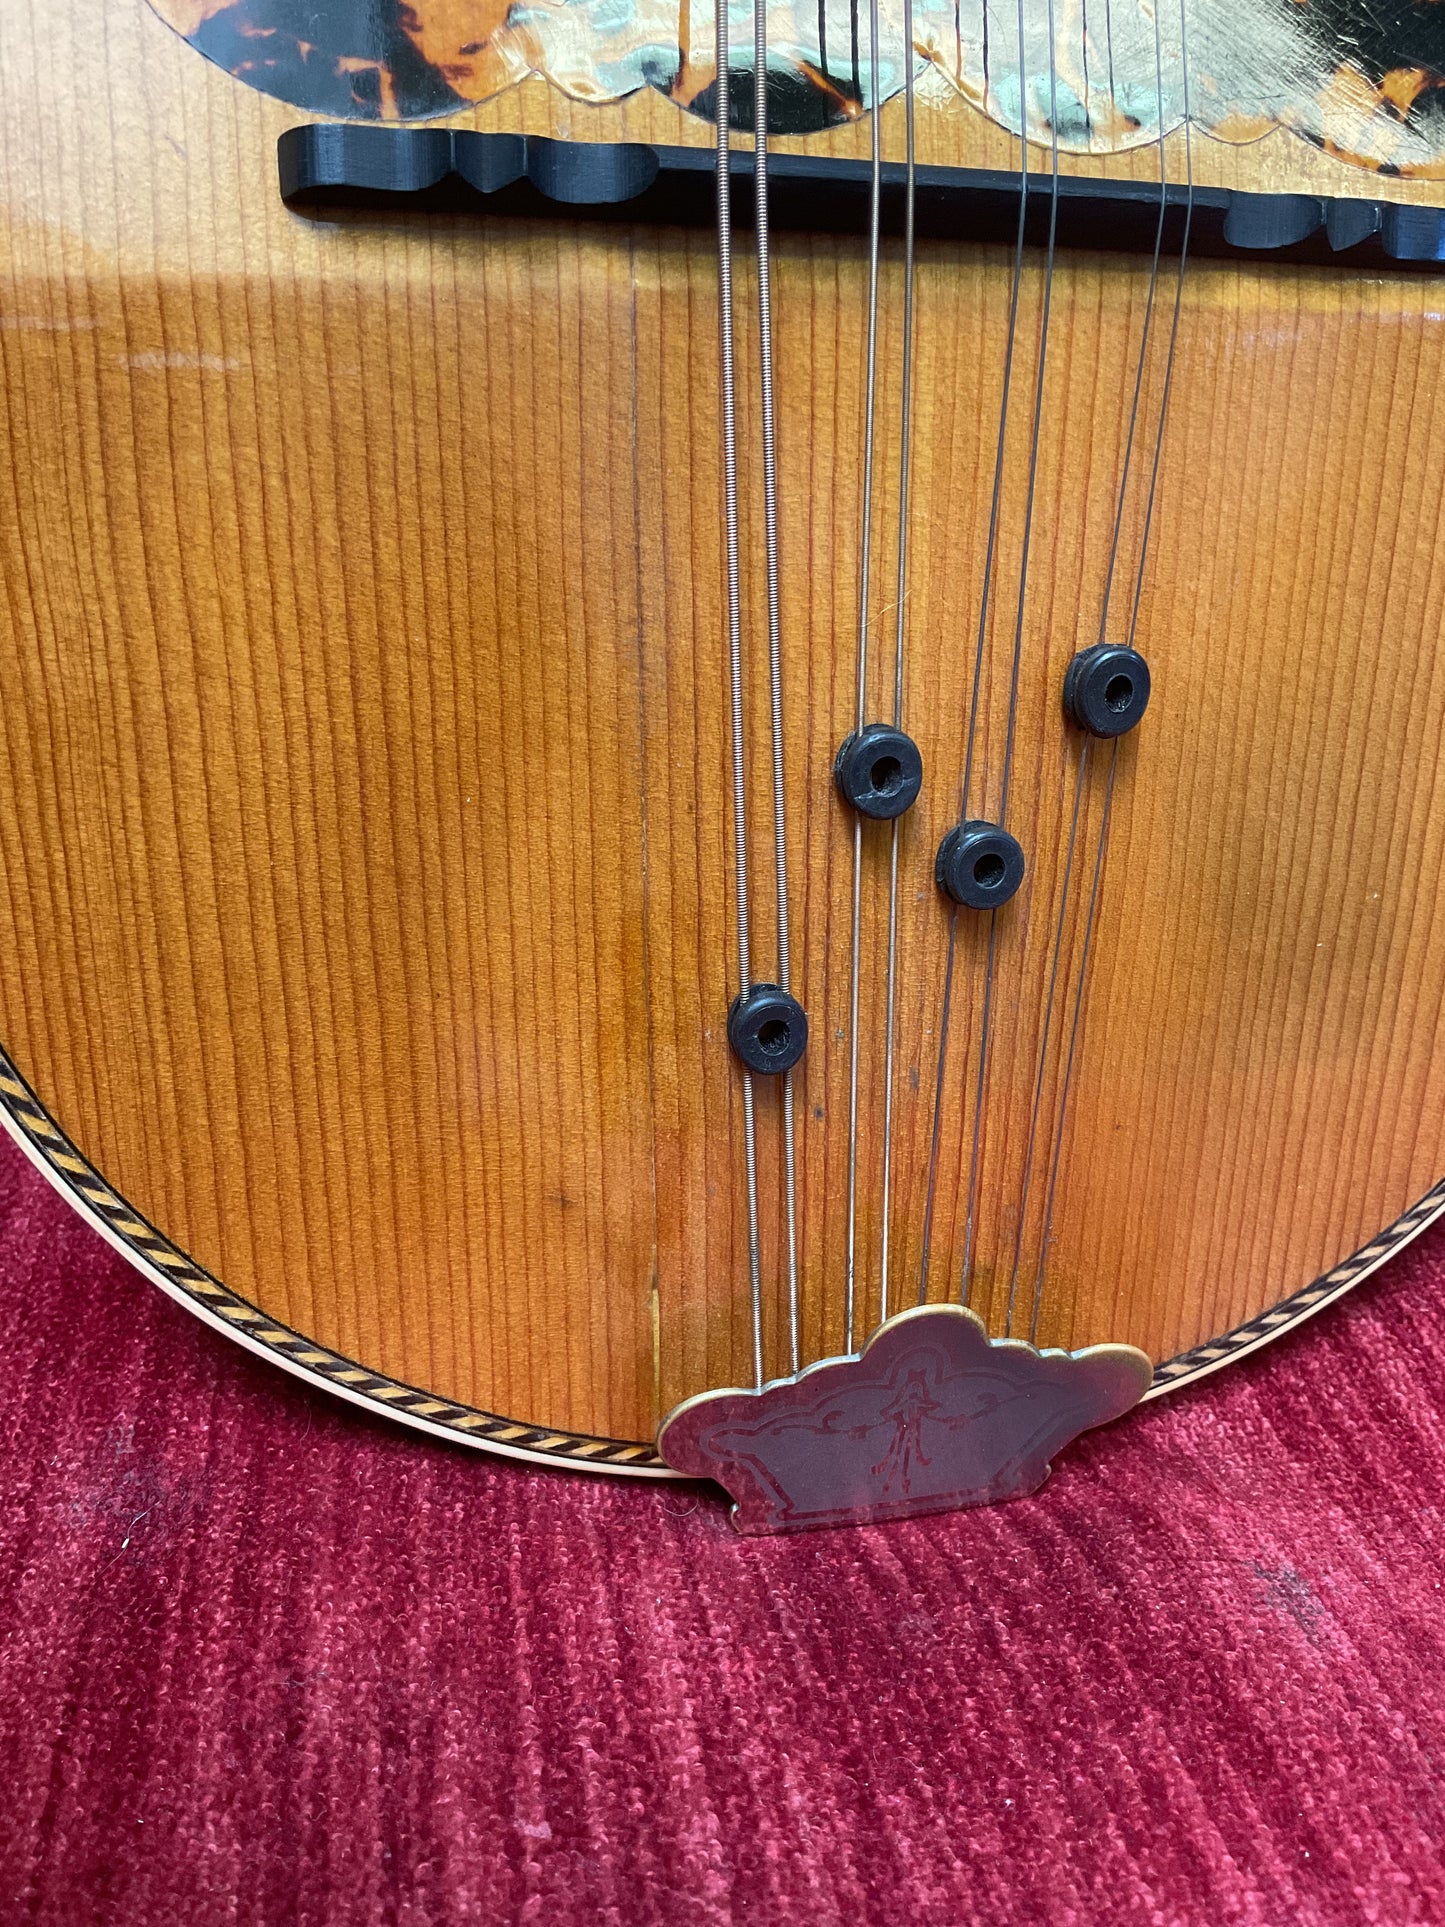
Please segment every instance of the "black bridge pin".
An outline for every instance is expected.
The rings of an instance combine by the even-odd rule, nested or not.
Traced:
[[[1151,682],[1147,662],[1139,652],[1125,645],[1098,644],[1075,655],[1067,667],[1063,687],[1063,703],[1066,715],[1076,727],[1099,738],[1116,738],[1133,729],[1144,716],[1150,698]]]
[[[949,830],[940,844],[935,863],[935,878],[940,888],[957,903],[973,909],[995,909],[1008,902],[1018,890],[1025,875],[1025,856],[1021,845],[1004,828],[981,820],[970,820]]]
[[[749,1069],[764,1076],[784,1073],[793,1068],[802,1057],[808,1040],[808,1021],[802,1006],[791,994],[771,983],[756,983],[733,1000],[726,1024],[729,1042],[736,1056]]]
[[[835,783],[844,802],[868,819],[894,820],[911,808],[921,792],[923,776],[922,756],[915,742],[902,730],[883,724],[871,724],[848,736],[840,746],[834,764]]]

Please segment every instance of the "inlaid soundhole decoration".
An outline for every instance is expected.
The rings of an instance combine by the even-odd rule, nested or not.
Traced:
[[[1445,171],[1445,8],[1415,0],[1271,0],[1243,9],[1233,0],[1190,0],[1184,9],[1129,0],[1068,6],[1025,0],[1022,60],[1014,0],[917,0],[913,10],[915,72],[920,90],[960,95],[1013,132],[1026,115],[1031,136],[1076,152],[1110,153],[1149,143],[1188,115],[1194,124],[1229,142],[1251,141],[1280,124],[1340,156],[1394,174],[1429,176]],[[712,8],[682,8],[676,0],[520,0],[509,6],[469,0],[150,0],[157,12],[200,51],[239,80],[309,111],[349,118],[407,120],[453,114],[536,73],[578,101],[615,101],[649,86],[708,119],[715,113],[716,80]],[[902,0],[882,0],[876,76],[857,6],[799,0],[770,8],[768,100],[773,132],[804,134],[851,119],[904,90]],[[752,124],[751,7],[735,7],[729,118],[739,127]]]

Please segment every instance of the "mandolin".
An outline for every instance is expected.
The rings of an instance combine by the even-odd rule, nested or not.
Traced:
[[[482,4],[474,0],[40,0],[1,28],[0,491],[0,1098],[8,1131],[93,1226],[206,1322],[307,1380],[436,1436],[551,1465],[722,1482],[747,1532],[890,1518],[1030,1492],[1076,1433],[1233,1362],[1327,1305],[1445,1210],[1445,553],[1440,458],[1445,418],[1445,12],[1424,0],[855,0]]]

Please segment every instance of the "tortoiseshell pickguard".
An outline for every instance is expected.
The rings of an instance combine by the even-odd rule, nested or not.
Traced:
[[[920,80],[931,74],[1015,133],[1025,113],[1031,138],[1047,142],[1055,122],[1061,146],[1072,152],[1109,153],[1151,141],[1184,118],[1186,49],[1189,119],[1223,140],[1248,140],[1283,124],[1345,160],[1404,177],[1445,173],[1445,3],[1435,0],[1184,0],[1183,11],[1163,0],[1158,18],[1145,0],[1053,0],[1054,59],[1051,78],[1049,0],[1025,0],[1022,61],[1015,0],[914,0],[914,56]],[[238,79],[310,112],[348,118],[414,120],[452,114],[537,72],[579,101],[611,101],[650,86],[703,117],[711,117],[715,90],[712,9],[669,0],[307,0],[150,0],[157,12],[200,51]],[[904,87],[902,0],[882,0],[877,78],[869,71],[867,13],[856,0],[774,0],[770,10],[769,120],[777,133],[808,133],[856,116]],[[742,127],[751,123],[751,7],[734,6],[733,119]]]

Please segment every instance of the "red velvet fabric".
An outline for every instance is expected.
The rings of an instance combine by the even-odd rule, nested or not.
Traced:
[[[710,1496],[521,1469],[407,1435],[311,1392],[214,1336],[126,1268],[0,1145],[0,1302],[4,1370],[0,1591],[0,1921],[59,1927],[435,1927],[524,1922],[553,1927],[1022,1923],[1396,1923],[1443,1920],[1445,1239],[1431,1237],[1301,1337],[1074,1447],[1040,1497],[986,1512],[777,1541],[739,1541]]]

